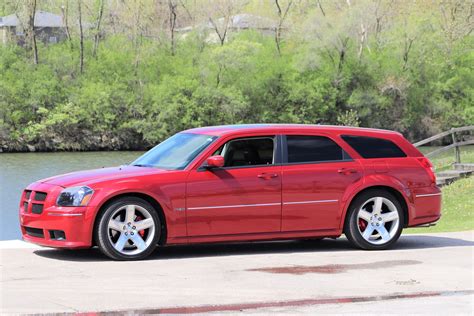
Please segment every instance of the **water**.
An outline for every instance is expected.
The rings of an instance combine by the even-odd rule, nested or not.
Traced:
[[[21,239],[18,214],[19,210],[19,202],[22,191],[29,184],[37,180],[55,175],[61,174],[74,171],[121,165],[132,161],[142,154],[142,152],[70,152],[66,153],[36,153],[0,154],[0,240]]]

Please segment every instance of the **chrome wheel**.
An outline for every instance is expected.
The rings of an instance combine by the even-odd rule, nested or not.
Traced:
[[[149,211],[143,207],[138,205],[126,205],[115,210],[109,220],[107,228],[109,241],[114,248],[123,255],[136,255],[141,253],[147,249],[153,241],[155,234],[155,223]]]
[[[368,242],[375,245],[382,245],[390,242],[397,233],[400,223],[399,213],[395,205],[388,198],[378,196],[369,199],[364,203],[362,205],[358,211],[357,216],[357,224],[359,231],[364,239]]]

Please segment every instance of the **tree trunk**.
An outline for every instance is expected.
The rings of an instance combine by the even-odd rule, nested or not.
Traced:
[[[65,1],[65,5],[61,6],[62,16],[63,21],[65,28],[66,36],[70,45],[71,49],[72,49],[73,46],[71,37],[70,32],[68,20],[69,8],[69,0],[67,0]]]
[[[170,0],[168,1],[169,11],[169,27],[170,31],[171,49],[171,55],[174,56],[176,52],[175,33],[177,14],[176,10],[177,8],[177,4],[172,1],[174,0]]]
[[[77,1],[78,5],[78,17],[79,23],[80,43],[80,71],[81,75],[83,73],[84,63],[84,50],[83,35],[82,16],[82,9],[81,2],[83,1]]]
[[[404,44],[403,61],[403,71],[407,70],[408,66],[409,56],[410,51],[412,47],[414,39],[408,38],[410,37],[406,36]]]
[[[36,8],[37,2],[36,0],[32,0],[29,2],[28,9],[28,30],[29,44],[32,50],[33,54],[33,62],[37,65],[39,61],[38,54],[37,44],[36,42],[35,25],[34,27]]]
[[[103,0],[99,0],[99,10],[97,19],[96,24],[96,28],[94,38],[93,57],[96,58],[97,58],[97,54],[100,37],[100,28],[103,14],[104,6],[104,2]]]

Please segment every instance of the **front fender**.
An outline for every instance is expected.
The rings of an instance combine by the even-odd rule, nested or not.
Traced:
[[[129,194],[140,195],[144,195],[156,201],[161,207],[165,218],[167,233],[167,237],[170,238],[186,236],[186,213],[180,210],[185,210],[185,183],[184,179],[179,179],[175,176],[171,177],[164,177],[162,174],[159,179],[155,179],[148,177],[141,179],[132,178],[119,181],[99,183],[94,186],[94,195],[89,206],[94,213],[92,215],[94,218],[91,225],[94,225],[96,217],[100,210],[108,201],[119,196]],[[93,231],[93,226],[89,228]]]

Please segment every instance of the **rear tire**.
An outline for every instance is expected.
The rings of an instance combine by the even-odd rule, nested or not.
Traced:
[[[382,250],[391,247],[399,238],[403,229],[404,215],[401,204],[395,196],[387,191],[378,189],[364,192],[361,194],[351,203],[345,223],[344,232],[349,241],[356,247],[367,250]]]
[[[151,254],[157,246],[161,233],[161,225],[159,217],[156,211],[151,204],[142,199],[134,197],[125,197],[117,200],[110,204],[106,208],[99,216],[97,223],[95,239],[98,246],[103,254],[115,260],[140,260],[145,258]]]

